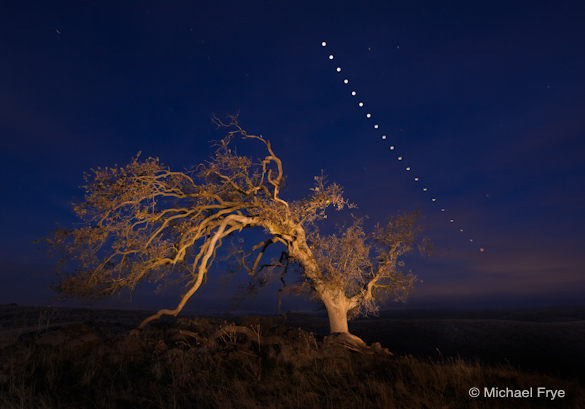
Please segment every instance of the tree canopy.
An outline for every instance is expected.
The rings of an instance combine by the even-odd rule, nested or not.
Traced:
[[[279,244],[283,247],[283,269],[292,261],[298,266],[304,286],[318,299],[322,301],[329,312],[332,332],[347,332],[347,312],[367,314],[376,311],[376,302],[388,296],[403,300],[412,288],[415,277],[399,271],[401,257],[416,246],[419,230],[415,225],[415,214],[405,214],[390,219],[386,225],[378,225],[371,234],[366,234],[361,220],[357,220],[339,235],[320,235],[317,223],[326,219],[326,209],[332,207],[338,210],[353,206],[343,196],[343,189],[335,183],[327,183],[324,175],[316,176],[307,196],[297,200],[285,200],[281,195],[284,178],[282,162],[266,138],[246,132],[239,124],[236,116],[225,122],[215,118],[217,125],[228,128],[226,136],[215,144],[215,154],[206,162],[188,171],[174,171],[153,157],[142,158],[140,153],[126,165],[93,169],[84,175],[84,199],[73,207],[81,223],[73,229],[59,229],[46,241],[62,254],[62,269],[56,289],[63,294],[97,298],[114,295],[125,289],[133,290],[143,281],[164,282],[177,279],[185,284],[186,290],[175,309],[162,309],[142,323],[141,327],[163,315],[177,315],[203,283],[220,247],[226,238],[249,228],[259,228],[265,233],[265,240],[250,247],[255,253],[254,262],[246,266],[252,275],[259,273],[262,258],[269,246]],[[232,144],[236,138],[260,143],[265,149],[265,157],[256,160],[238,154]]]

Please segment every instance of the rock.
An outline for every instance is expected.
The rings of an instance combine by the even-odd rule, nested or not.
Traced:
[[[352,334],[348,333],[333,333],[328,336],[324,336],[324,345],[331,346],[335,345],[339,345],[351,350],[358,350],[367,347],[367,344],[360,338]]]
[[[163,340],[159,340],[154,349],[154,352],[158,354],[164,353],[165,352],[169,349],[167,345]]]
[[[382,347],[382,345],[378,342],[373,342],[369,348],[375,353],[382,353],[388,355],[393,355],[393,353],[388,350],[390,349]]]
[[[50,330],[42,333],[36,338],[35,343],[38,345],[44,345],[56,347],[59,346],[64,346],[71,349],[90,348],[103,344],[101,337],[97,335],[93,329],[86,325],[82,324],[72,324],[74,325],[65,326],[58,329]]]
[[[88,333],[75,338],[69,340],[68,346],[72,348],[91,347],[99,345],[103,342],[100,337],[93,333]]]
[[[53,331],[45,332],[38,337],[35,342],[38,345],[42,345],[57,346],[62,345],[71,339],[60,330],[55,330]]]

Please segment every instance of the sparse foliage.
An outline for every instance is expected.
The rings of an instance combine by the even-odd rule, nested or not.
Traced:
[[[377,313],[380,303],[390,298],[395,301],[405,301],[417,279],[412,273],[404,274],[401,270],[405,263],[400,258],[417,247],[421,252],[427,252],[430,248],[429,244],[424,240],[419,243],[417,240],[420,227],[416,226],[417,213],[405,213],[389,219],[386,225],[376,225],[371,235],[364,232],[363,219],[355,219],[353,223],[339,234],[321,236],[316,230],[310,237],[309,244],[314,254],[323,281],[327,283],[330,290],[342,289],[349,305],[349,317],[366,316]]]

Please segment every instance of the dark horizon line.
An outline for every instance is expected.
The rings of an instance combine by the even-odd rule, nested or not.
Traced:
[[[460,312],[517,312],[551,310],[578,309],[585,309],[585,303],[572,303],[560,304],[556,304],[523,306],[502,306],[496,305],[488,307],[475,305],[445,306],[430,305],[422,306],[404,306],[381,310],[375,315],[371,314],[366,317],[359,317],[355,319],[361,319],[378,318],[383,315],[405,312],[431,312],[435,313]],[[268,313],[264,311],[252,310],[222,311],[218,312],[206,311],[197,311],[193,309],[185,309],[178,316],[202,315],[219,316],[243,316],[247,315],[270,316],[276,316],[288,314],[293,314],[319,316],[327,316],[327,311],[318,311],[307,309],[292,310],[281,313]],[[110,311],[139,312],[149,313],[158,311],[156,309],[134,308],[123,308],[121,305],[115,308],[82,306],[52,305],[21,304],[13,302],[12,303],[0,304],[0,308],[11,307],[38,308],[49,308],[71,310]]]

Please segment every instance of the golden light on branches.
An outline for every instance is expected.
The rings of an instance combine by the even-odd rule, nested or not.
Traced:
[[[284,177],[283,166],[268,140],[261,136],[249,133],[240,127],[236,117],[232,115],[226,123],[214,117],[215,124],[228,129],[227,135],[216,143],[215,155],[192,171],[176,172],[162,164],[158,158],[135,156],[128,165],[94,169],[85,175],[84,199],[73,208],[81,223],[75,229],[59,229],[47,241],[56,250],[61,251],[63,268],[57,290],[67,295],[90,297],[103,297],[134,289],[142,281],[163,282],[178,278],[185,283],[185,291],[175,309],[162,309],[141,323],[140,328],[163,315],[177,315],[205,280],[219,248],[227,237],[248,228],[259,228],[265,232],[266,238],[251,248],[255,255],[250,265],[243,256],[241,262],[253,276],[268,265],[261,261],[268,247],[277,244],[283,245],[283,255],[277,265],[284,268],[284,275],[291,260],[299,267],[303,279],[329,311],[342,301],[347,308],[342,314],[344,320],[348,310],[358,310],[374,300],[379,289],[405,287],[404,294],[413,283],[410,277],[401,278],[395,270],[398,257],[408,250],[411,236],[396,234],[392,240],[386,230],[378,230],[367,242],[360,223],[354,224],[341,236],[320,237],[316,224],[326,218],[326,209],[330,207],[340,210],[351,205],[347,202],[339,185],[327,182],[324,175],[315,177],[313,187],[305,198],[294,201],[285,200],[281,195]],[[238,154],[232,147],[235,138],[260,143],[265,149],[265,157],[255,160]],[[332,332],[347,330],[346,326],[332,325]],[[375,250],[387,246],[386,252]]]

